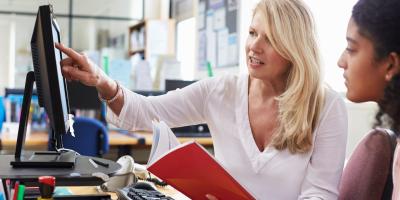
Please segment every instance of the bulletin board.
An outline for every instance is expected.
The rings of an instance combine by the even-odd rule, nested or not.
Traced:
[[[238,17],[238,0],[199,0],[197,29],[198,33],[198,53],[197,57],[198,61],[198,67],[204,70],[207,66],[208,61],[213,68],[228,67],[237,66],[239,62],[239,58],[238,54],[239,50]]]

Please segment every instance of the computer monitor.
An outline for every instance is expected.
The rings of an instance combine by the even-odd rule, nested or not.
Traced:
[[[31,40],[31,46],[34,69],[36,83],[39,102],[40,107],[44,107],[49,119],[49,125],[57,141],[58,148],[62,148],[61,136],[69,131],[69,127],[68,123],[69,117],[69,106],[66,82],[65,78],[62,76],[60,62],[62,59],[62,53],[55,47],[55,43],[60,43],[60,31],[52,13],[52,7],[48,5],[44,6],[40,6]]]
[[[182,80],[170,79],[166,79],[165,82],[165,91],[167,92],[173,90],[175,90],[179,88],[183,88],[197,81],[193,80]]]
[[[21,153],[24,144],[27,119],[26,119],[29,114],[29,106],[32,93],[33,82],[36,81],[37,90],[39,105],[45,109],[49,120],[49,125],[55,145],[56,149],[62,149],[62,135],[67,134],[69,129],[69,106],[66,80],[62,77],[60,62],[62,59],[62,54],[55,46],[55,42],[60,43],[60,31],[53,15],[51,5],[45,5],[39,7],[37,16],[31,40],[31,46],[34,69],[34,73],[30,72],[28,73],[25,87],[23,105],[21,117],[20,123],[15,157],[17,161],[10,163],[15,167],[73,167],[75,159],[75,153],[67,152],[35,152],[34,156],[26,160]]]

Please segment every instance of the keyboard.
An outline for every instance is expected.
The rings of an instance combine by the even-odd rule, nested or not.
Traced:
[[[157,190],[151,190],[135,188],[133,186],[129,186],[122,189],[120,189],[116,191],[118,198],[118,199],[125,200],[145,200],[149,199],[156,200],[174,200],[174,199],[163,194]]]

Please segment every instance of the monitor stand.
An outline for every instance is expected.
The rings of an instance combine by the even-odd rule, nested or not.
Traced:
[[[55,151],[37,152],[24,152],[24,155],[22,155],[24,146],[30,106],[32,96],[33,86],[35,80],[34,73],[35,72],[31,71],[27,74],[26,78],[21,115],[19,125],[17,141],[15,153],[15,159],[9,163],[15,168],[71,168],[75,166],[76,152],[59,152]],[[56,138],[56,135],[61,135],[52,133],[54,134],[53,138],[57,144],[57,145],[62,147],[62,143],[61,138]]]

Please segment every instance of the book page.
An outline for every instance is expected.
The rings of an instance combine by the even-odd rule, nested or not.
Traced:
[[[150,154],[147,165],[148,166],[150,165],[161,156],[170,150],[181,144],[180,143],[172,131],[167,125],[166,123],[162,121],[158,122],[157,121],[153,121],[153,137],[152,146]]]

